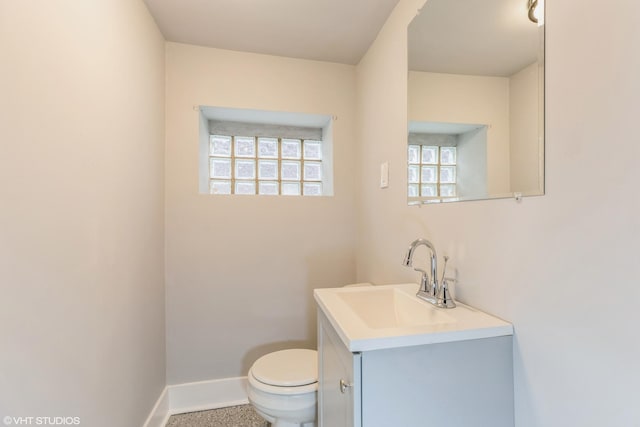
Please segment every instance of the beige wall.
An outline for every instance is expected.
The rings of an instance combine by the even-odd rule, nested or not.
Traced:
[[[637,262],[640,204],[636,198],[640,149],[635,140],[640,59],[636,54],[638,3],[616,0],[601,8],[575,0],[547,4],[547,194],[543,197],[423,206],[419,209],[406,207],[406,135],[407,115],[406,26],[424,0],[402,0],[358,68],[171,44],[167,45],[166,162],[167,351],[169,383],[243,375],[254,358],[277,347],[315,345],[311,288],[342,285],[355,279],[386,283],[416,280],[415,273],[399,265],[407,244],[417,236],[432,239],[459,279],[455,291],[460,299],[515,323],[516,426],[628,426],[640,419],[637,403],[640,345],[637,337],[640,266]],[[0,416],[80,415],[83,426],[140,426],[164,385],[162,264],[163,86],[163,42],[142,4],[123,0],[81,2],[0,2],[0,197],[0,287],[3,305],[0,311]],[[198,113],[192,107],[199,104],[334,114],[335,197],[314,199],[211,197],[198,194]],[[390,161],[390,188],[379,190],[379,164]],[[603,155],[603,147],[614,147],[612,156]],[[356,135],[361,154],[356,160]]]
[[[355,67],[351,66],[228,51],[167,43],[166,236],[167,271],[168,379],[170,384],[210,379],[243,376],[256,358],[270,351],[293,346],[315,347],[315,310],[312,298],[312,288],[343,285],[354,280],[355,212],[354,191],[355,139],[354,109],[355,101]],[[199,105],[335,115],[333,140],[334,160],[334,196],[322,198],[218,196],[198,194],[198,112],[192,108]]]
[[[0,13],[0,267],[0,420],[7,416],[78,416],[83,426],[141,426],[165,385],[163,251],[164,41],[142,2],[125,0],[1,1]]]
[[[408,79],[408,116],[410,121],[421,121],[451,123],[480,124],[487,125],[487,146],[486,150],[487,174],[487,193],[494,195],[510,193],[509,120],[509,79],[500,77],[474,76],[410,71]]]
[[[410,274],[398,275],[405,272],[400,266],[404,248],[415,235],[414,227],[423,227],[420,220],[409,217],[417,211],[407,208],[406,193],[407,176],[406,167],[406,155],[408,110],[407,86],[408,82],[407,63],[407,26],[424,0],[401,0],[390,16],[377,38],[357,67],[357,97],[356,110],[359,136],[358,140],[361,157],[359,164],[357,272],[358,279],[372,278],[379,283],[393,283],[399,280],[416,279]],[[389,160],[389,189],[379,189],[380,164]],[[425,231],[416,234],[430,236]],[[400,252],[396,245],[402,241]]]
[[[510,149],[510,180],[513,191],[519,191],[525,194],[538,192],[543,186],[543,176],[538,159],[543,158],[543,151],[540,146],[540,136],[541,123],[538,119],[540,108],[540,99],[538,90],[540,78],[540,67],[537,63],[533,63],[509,77],[509,107],[510,127],[509,131]]]
[[[637,339],[640,264],[636,261],[640,248],[640,205],[637,196],[639,146],[634,139],[638,110],[636,93],[640,93],[640,56],[634,54],[640,31],[634,20],[640,13],[640,3],[618,0],[607,3],[607,7],[575,0],[547,3],[546,196],[524,199],[520,204],[510,199],[408,207],[405,200],[406,170],[406,27],[421,1],[402,0],[358,68],[358,129],[367,148],[360,175],[359,235],[357,257],[358,279],[383,284],[417,279],[416,273],[401,266],[399,261],[409,242],[418,236],[433,240],[440,253],[450,255],[451,274],[458,274],[457,296],[463,301],[511,321],[515,328],[514,354],[515,362],[516,426],[520,427],[591,426],[630,426],[640,419],[637,386],[640,381],[640,343]],[[390,160],[390,188],[382,190],[376,186],[379,162]],[[610,147],[612,155],[602,153]]]

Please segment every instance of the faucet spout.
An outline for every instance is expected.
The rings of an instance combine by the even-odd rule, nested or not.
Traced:
[[[437,280],[437,256],[435,247],[431,242],[425,239],[420,238],[413,241],[410,245],[403,260],[403,266],[412,267],[413,258],[415,250],[420,246],[426,246],[430,251],[430,258],[431,276],[429,286],[421,286],[419,293],[434,299],[438,294],[439,288]]]
[[[410,267],[412,266],[413,258],[413,253],[416,247],[410,246],[406,253],[404,258],[403,259],[402,265],[406,267]]]

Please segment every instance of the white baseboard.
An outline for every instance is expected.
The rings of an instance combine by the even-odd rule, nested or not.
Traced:
[[[247,377],[238,377],[223,379],[197,382],[168,386],[169,393],[170,409],[171,414],[175,414],[213,409],[244,404],[248,403],[247,394]]]
[[[164,427],[170,415],[207,410],[239,405],[248,404],[247,391],[247,377],[230,378],[172,385],[166,387],[143,427]]]
[[[170,416],[170,409],[168,389],[169,388],[165,387],[150,414],[145,422],[144,427],[165,427]]]

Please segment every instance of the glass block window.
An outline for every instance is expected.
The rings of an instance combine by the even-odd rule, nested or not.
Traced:
[[[457,192],[456,186],[457,182],[457,150],[455,146],[408,145],[408,197],[440,198],[457,197]]]
[[[272,137],[251,137],[235,135],[211,135],[209,143],[209,194],[268,195],[307,196],[323,196],[323,172],[322,145],[321,141]]]

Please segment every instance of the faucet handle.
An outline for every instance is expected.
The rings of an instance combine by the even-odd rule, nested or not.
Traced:
[[[439,290],[436,301],[436,306],[443,308],[455,308],[456,305],[452,297],[448,287],[448,279],[443,277],[442,283]]]
[[[429,292],[429,286],[428,273],[425,271],[419,268],[414,268],[414,271],[420,272],[422,275],[421,274],[420,287],[420,291],[427,292]]]
[[[442,270],[442,274],[441,283],[444,283],[445,279],[445,275],[446,271],[447,263],[449,259],[449,256],[445,255],[444,256],[444,265]]]

